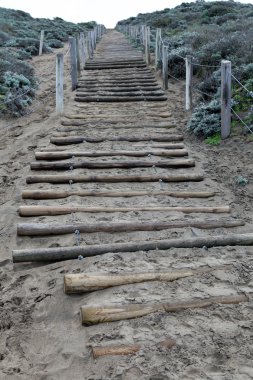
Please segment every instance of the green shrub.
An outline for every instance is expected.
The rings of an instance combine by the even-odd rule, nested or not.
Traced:
[[[4,79],[2,88],[4,88],[6,92],[3,102],[4,106],[4,111],[10,113],[15,116],[24,115],[26,107],[32,103],[32,98],[34,95],[34,90],[30,81],[24,75],[11,72],[7,71],[4,75],[3,79]]]
[[[198,136],[201,136],[206,138],[220,132],[221,121],[220,108],[220,101],[215,99],[207,104],[202,104],[195,109],[189,121],[187,126],[187,130],[193,133]]]
[[[57,39],[51,39],[46,41],[47,45],[51,48],[62,48],[64,46],[63,42]]]

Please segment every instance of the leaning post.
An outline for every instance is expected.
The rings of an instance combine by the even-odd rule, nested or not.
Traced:
[[[222,139],[226,139],[230,135],[231,125],[231,62],[227,60],[222,60],[221,65],[221,135]]]

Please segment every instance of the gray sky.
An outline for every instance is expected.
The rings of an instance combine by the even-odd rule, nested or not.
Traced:
[[[75,22],[96,21],[103,24],[107,27],[114,27],[118,21],[127,18],[131,16],[135,16],[139,13],[143,13],[152,12],[157,10],[161,10],[165,8],[172,8],[184,2],[192,2],[189,0],[71,0],[73,1],[65,0],[0,0],[0,7],[23,10],[29,13],[34,17],[47,18],[61,17],[65,20]],[[253,0],[243,0],[240,2],[253,4]]]

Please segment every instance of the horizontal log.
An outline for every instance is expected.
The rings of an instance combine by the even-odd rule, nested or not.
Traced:
[[[81,98],[82,96],[83,98],[90,97],[103,97],[101,98],[110,97],[117,97],[121,98],[125,97],[133,97],[133,98],[137,97],[141,97],[143,98],[153,96],[155,97],[164,96],[164,91],[162,90],[148,91],[145,89],[145,93],[144,90],[142,90],[128,91],[123,91],[122,88],[120,92],[116,92],[112,91],[111,93],[108,89],[102,89],[98,88],[96,92],[92,91],[91,92],[82,90],[77,90],[76,92],[76,96]]]
[[[77,259],[80,254],[84,257],[89,257],[108,253],[148,251],[153,250],[168,250],[171,248],[195,248],[225,246],[253,246],[253,233],[249,233],[247,234],[235,234],[201,237],[185,238],[162,240],[156,240],[145,242],[136,242],[120,243],[79,246],[48,248],[40,248],[17,250],[13,250],[12,254],[13,258],[13,262],[38,262],[57,261]]]
[[[79,96],[75,96],[75,101],[80,102],[125,102],[146,101],[164,101],[168,100],[166,95],[162,95],[156,96],[152,95],[154,96],[131,96],[133,97],[128,96],[124,96],[120,97],[116,96],[101,96],[95,97],[97,96],[89,96],[83,97]]]
[[[104,137],[96,137],[80,136],[58,137],[51,137],[50,141],[52,144],[59,145],[65,145],[83,143],[87,142],[88,143],[100,143],[106,141],[113,141],[140,142],[148,141],[161,142],[183,141],[183,137],[182,135],[178,135],[172,134],[173,135],[159,136],[144,136],[140,137],[136,136],[126,136]]]
[[[129,92],[135,92],[140,93],[140,91],[146,92],[144,91],[151,92],[162,91],[160,87],[160,86],[157,85],[141,87],[142,86],[134,86],[128,87],[118,86],[116,85],[115,87],[103,85],[95,86],[89,86],[81,85],[83,86],[78,86],[77,94],[87,92],[91,93],[104,92],[104,91],[113,93],[124,92],[122,93]]]
[[[78,212],[97,213],[102,212],[106,213],[123,212],[129,212],[133,211],[140,212],[153,212],[157,211],[164,212],[172,212],[195,213],[230,213],[230,206],[221,206],[213,207],[203,206],[199,207],[179,206],[143,206],[121,207],[106,207],[100,206],[96,207],[86,206],[36,206],[30,205],[28,206],[20,206],[18,210],[20,216],[30,217],[31,216],[40,216],[61,215],[70,214]]]
[[[129,151],[125,150],[90,151],[60,151],[35,152],[35,158],[38,160],[60,160],[69,159],[75,157],[90,157],[113,156],[129,156],[140,157],[151,156],[174,157],[181,157],[188,156],[188,153],[186,149],[178,149],[160,150],[130,150]]]
[[[74,161],[62,162],[56,161],[50,162],[46,161],[32,162],[30,166],[32,170],[63,170],[86,169],[96,169],[117,168],[121,168],[125,169],[132,168],[149,167],[172,168],[170,169],[185,168],[195,167],[195,160],[191,159],[170,159],[172,160],[156,161],[151,160],[145,161],[140,160],[136,161],[101,161]]]
[[[131,68],[140,67],[145,67],[145,64],[141,63],[137,63],[135,64],[131,64],[113,65],[97,65],[87,66],[85,65],[84,69],[87,70],[100,70],[117,69]]]
[[[122,345],[118,346],[114,345],[115,346],[97,347],[92,347],[92,352],[94,359],[97,359],[98,357],[110,355],[132,355],[139,351],[141,348],[141,346],[137,344],[133,344],[131,345]]]
[[[64,184],[82,183],[93,182],[113,183],[122,182],[184,182],[196,181],[198,182],[203,180],[203,175],[199,174],[191,173],[193,174],[183,174],[161,175],[98,175],[74,175],[70,174],[64,175],[40,175],[28,176],[26,180],[26,184],[39,183]]]
[[[72,196],[76,196],[85,197],[89,196],[98,197],[124,197],[149,196],[167,196],[179,198],[207,198],[212,197],[216,194],[215,192],[197,191],[168,191],[164,190],[158,191],[134,191],[130,190],[126,191],[114,191],[84,190],[61,191],[47,190],[24,190],[22,193],[22,199],[35,199],[39,200],[46,199],[57,199],[66,198]]]
[[[186,268],[179,271],[169,271],[145,272],[139,273],[139,272],[124,274],[115,274],[117,275],[100,273],[90,274],[83,273],[71,274],[66,274],[64,277],[64,290],[66,294],[77,294],[94,291],[105,289],[111,287],[144,282],[153,281],[171,282],[182,278],[204,274],[217,270],[222,270],[231,269],[231,266],[227,265],[228,266],[206,267],[202,267],[195,269]]]
[[[245,223],[241,221],[219,220],[193,220],[189,221],[158,222],[120,222],[80,223],[72,224],[44,223],[19,223],[17,227],[17,234],[20,236],[45,236],[54,235],[71,234],[77,231],[81,233],[110,232],[118,233],[120,232],[143,231],[158,231],[166,229],[191,227],[194,228],[204,229],[227,228],[232,228],[245,225]]]
[[[105,322],[110,322],[115,321],[135,318],[147,315],[156,312],[168,313],[169,312],[179,312],[188,309],[203,308],[221,304],[237,304],[250,301],[245,294],[235,294],[237,295],[211,297],[203,299],[193,299],[189,301],[173,303],[151,305],[145,304],[137,304],[105,306],[96,307],[82,306],[80,310],[82,324],[89,325]]]
[[[98,118],[103,118],[118,119],[119,117],[124,118],[136,118],[136,115],[133,115],[131,110],[131,113],[127,114],[128,113],[124,114],[121,112],[116,115],[112,115],[109,113],[103,113],[105,114],[100,113],[95,116],[93,112],[91,113],[86,112],[85,114],[65,114],[64,117],[68,119],[81,119],[87,120],[87,117]],[[138,115],[154,117],[167,118],[171,116],[171,113],[162,113],[156,114],[152,113],[140,112],[142,111],[138,112]]]
[[[97,88],[97,87],[101,88],[105,88],[114,86],[127,88],[136,87],[140,87],[145,89],[151,86],[157,86],[157,84],[156,80],[150,79],[149,79],[141,81],[137,80],[119,80],[117,81],[113,80],[109,81],[109,80],[101,82],[97,81],[92,82],[86,81],[88,82],[79,82],[77,88],[84,88],[82,87],[91,88]]]
[[[101,119],[81,120],[77,120],[71,119],[73,120],[63,120],[61,121],[61,125],[70,127],[73,126],[80,126],[78,127],[86,126],[89,124],[99,124],[97,123],[106,124],[117,124],[115,125],[109,127],[113,128],[121,128],[122,130],[122,125],[118,126],[117,123],[119,122],[112,120],[107,122]],[[129,124],[129,121],[125,120],[121,120],[121,124],[123,124],[128,128],[135,128],[133,129],[142,128],[171,128],[172,126],[173,125],[167,122],[158,120],[156,121],[147,121],[146,123],[138,124]],[[175,127],[174,123],[173,127]]]

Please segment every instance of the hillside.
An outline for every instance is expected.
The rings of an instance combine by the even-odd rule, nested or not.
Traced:
[[[162,38],[169,47],[169,74],[179,79],[184,79],[185,73],[185,64],[183,58],[190,54],[194,59],[194,71],[196,86],[196,91],[201,92],[198,99],[202,104],[196,108],[188,127],[196,134],[208,137],[220,131],[220,115],[219,111],[220,63],[223,58],[231,61],[233,74],[246,88],[249,92],[244,91],[236,80],[233,84],[233,102],[234,110],[242,116],[244,121],[251,127],[253,122],[252,109],[252,94],[248,93],[253,91],[253,52],[252,48],[253,42],[253,5],[230,1],[214,1],[210,2],[196,1],[196,3],[184,3],[172,9],[167,8],[161,11],[145,14],[140,14],[136,17],[132,17],[118,22],[117,28],[126,25],[149,25],[152,29],[152,43],[154,47],[155,28],[162,28]],[[237,120],[233,120],[232,127],[243,126]]]
[[[36,78],[34,76],[34,69],[31,62],[32,56],[38,55],[39,51],[39,45],[40,31],[45,29],[45,42],[43,48],[44,53],[52,52],[52,48],[59,48],[63,47],[63,43],[68,40],[68,36],[73,35],[79,32],[85,32],[93,27],[97,23],[93,22],[75,24],[64,20],[60,18],[54,18],[53,20],[41,18],[33,18],[28,13],[18,10],[0,8],[0,113],[10,114],[17,116],[24,114],[27,106],[31,104],[37,84]]]

